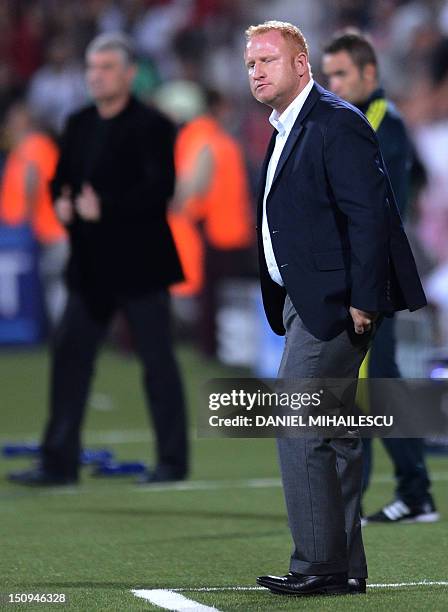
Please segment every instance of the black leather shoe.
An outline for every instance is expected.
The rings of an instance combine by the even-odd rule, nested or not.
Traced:
[[[301,596],[312,595],[340,595],[349,593],[347,574],[343,573],[316,576],[314,575],[303,575],[295,572],[291,572],[286,575],[281,577],[273,576],[263,576],[257,578],[257,584],[271,590],[272,592],[280,594]]]
[[[46,471],[41,467],[34,467],[26,470],[10,473],[7,477],[9,481],[18,484],[28,486],[60,486],[76,484],[79,480],[75,477],[71,477],[56,475],[50,473]]]
[[[172,482],[184,480],[187,477],[184,471],[181,472],[170,467],[161,466],[157,466],[154,470],[148,470],[137,479],[137,484],[155,484]]]
[[[350,594],[365,594],[366,592],[366,579],[362,578],[348,578],[348,589]]]

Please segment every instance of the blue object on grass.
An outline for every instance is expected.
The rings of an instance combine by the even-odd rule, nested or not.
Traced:
[[[41,445],[37,443],[7,443],[2,448],[2,452],[3,456],[8,458],[32,456],[36,456],[40,455]],[[112,461],[114,454],[113,452],[107,449],[84,449],[81,453],[81,461],[82,465],[100,465]]]
[[[113,459],[114,455],[112,451],[105,449],[84,449],[81,454],[81,463],[84,465],[101,465],[109,462]]]
[[[95,476],[122,476],[140,474],[146,471],[147,467],[145,463],[137,461],[131,462],[112,462],[100,464],[93,470],[92,475]]]
[[[19,444],[7,444],[2,447],[2,452],[3,456],[9,458],[27,456],[35,456],[40,454],[40,445],[37,443],[21,443]]]

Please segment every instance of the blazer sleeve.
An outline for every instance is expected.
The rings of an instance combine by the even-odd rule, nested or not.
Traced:
[[[331,117],[324,134],[324,155],[326,172],[335,204],[346,217],[351,252],[350,267],[352,285],[351,292],[351,305],[361,310],[375,312],[381,310],[388,275],[389,221],[388,207],[396,204],[388,199],[388,183],[376,136],[367,121],[359,114],[349,108],[338,108]]]
[[[408,201],[409,192],[410,174],[412,162],[412,147],[403,122],[399,117],[386,117],[379,129],[377,136],[396,201],[401,217],[404,218]]]

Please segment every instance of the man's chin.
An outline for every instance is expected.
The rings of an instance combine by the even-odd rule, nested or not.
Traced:
[[[259,92],[258,94],[256,91],[255,98],[260,103],[270,106],[272,101],[271,97],[268,95],[264,95],[263,92]]]
[[[112,95],[106,92],[102,91],[91,91],[90,93],[93,100],[98,104],[105,104],[107,103],[115,100],[117,96],[116,95]]]

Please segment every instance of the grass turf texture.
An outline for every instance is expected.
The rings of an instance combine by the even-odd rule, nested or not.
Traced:
[[[132,478],[94,479],[89,476],[90,468],[84,468],[81,487],[33,491],[8,484],[2,475],[30,464],[28,460],[2,460],[0,479],[0,593],[66,593],[68,604],[0,604],[0,609],[57,610],[142,610],[161,609],[133,596],[130,589],[223,587],[235,585],[253,587],[257,574],[286,572],[291,547],[281,488],[274,484],[250,489],[233,480],[279,478],[273,440],[223,440],[203,439],[192,441],[193,460],[191,480],[220,482],[222,486],[209,490],[175,490],[134,486]],[[437,479],[432,488],[444,520],[432,525],[367,526],[364,531],[371,583],[391,583],[448,579],[448,458],[431,457],[428,462]],[[136,361],[105,352],[100,361],[93,395],[110,410],[89,410],[85,438],[87,447],[110,447],[120,459],[151,459],[152,448],[140,384],[140,373]],[[324,597],[300,599],[276,596],[264,591],[182,592],[185,596],[223,611],[330,610],[409,610],[448,611],[448,588],[443,586],[417,586],[392,589],[371,589],[366,597]],[[41,350],[33,352],[0,352],[1,392],[1,441],[38,439],[46,414],[47,354]],[[200,384],[211,377],[238,374],[201,358],[185,346],[179,350],[190,406],[195,411]],[[365,503],[366,511],[374,511],[393,497],[391,466],[379,443],[375,444],[375,475]],[[107,444],[99,442],[101,433],[119,431],[129,435],[124,441]]]

